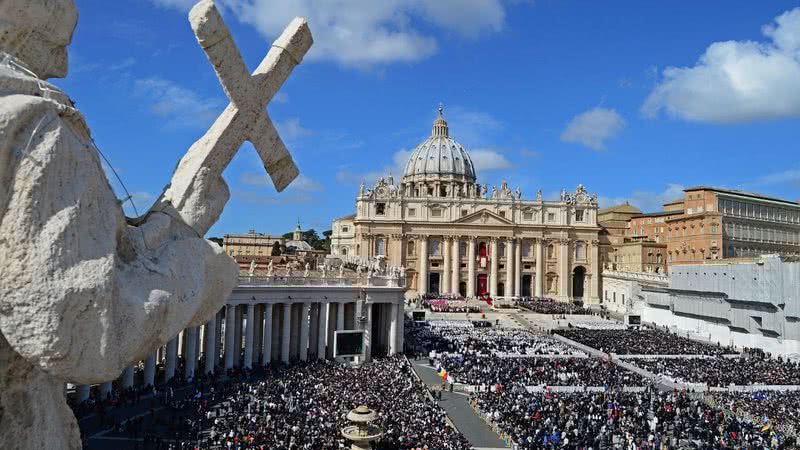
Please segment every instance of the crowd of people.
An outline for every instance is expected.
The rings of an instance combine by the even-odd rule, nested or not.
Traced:
[[[652,358],[631,360],[630,362],[647,371],[668,377],[679,382],[696,383],[704,383],[711,386],[746,385],[754,384],[777,385],[800,385],[800,364],[780,359],[774,359],[767,356],[750,355],[739,358],[713,357],[709,358]]]
[[[718,345],[714,345],[698,342],[685,337],[679,336],[662,329],[644,328],[640,329],[613,330],[603,329],[577,329],[559,330],[555,332],[569,339],[607,353],[612,353],[622,355],[695,355],[718,356],[737,353],[729,348]]]
[[[475,313],[480,312],[479,306],[475,304],[472,304],[466,300],[462,299],[429,298],[422,301],[423,307],[433,312],[456,313]]]
[[[473,394],[471,401],[476,410],[495,426],[500,433],[510,439],[518,450],[559,449],[575,450],[611,448],[630,449],[701,449],[705,450],[728,449],[795,449],[795,439],[778,429],[749,421],[735,415],[726,415],[720,410],[707,405],[701,398],[692,397],[684,392],[657,392],[649,389],[641,392],[566,393],[546,392],[529,393],[522,390],[504,390],[500,392],[482,392]]]
[[[263,372],[231,379],[224,383],[218,383],[204,395],[193,396],[179,406],[180,425],[173,428],[173,448],[216,448],[293,450],[298,449],[335,449],[350,445],[339,433],[343,427],[350,424],[346,418],[347,412],[363,404],[378,412],[377,424],[386,434],[372,447],[377,450],[426,448],[449,450],[466,450],[471,448],[467,440],[446,421],[446,414],[431,398],[424,387],[414,376],[410,365],[404,357],[397,356],[374,361],[359,368],[346,367],[333,362],[316,361],[288,366],[278,365],[268,368]]]
[[[583,315],[590,314],[589,310],[581,306],[576,305],[572,303],[563,302],[559,302],[552,298],[546,297],[522,297],[516,300],[516,305],[529,311],[541,314],[560,315]]]
[[[754,392],[716,392],[711,396],[712,402],[718,408],[743,419],[756,423],[762,424],[762,428],[768,426],[779,432],[790,434],[795,434],[800,428],[800,391],[756,391]]]

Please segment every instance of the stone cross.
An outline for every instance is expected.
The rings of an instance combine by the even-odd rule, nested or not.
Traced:
[[[168,187],[161,198],[162,207],[171,206],[187,224],[203,235],[218,218],[222,208],[218,204],[206,205],[210,196],[212,202],[225,204],[229,195],[226,186],[213,193],[216,197],[202,191],[202,186],[222,173],[245,141],[252,142],[277,190],[282,191],[299,173],[290,154],[266,112],[267,105],[312,45],[313,39],[306,21],[296,17],[285,29],[256,70],[251,75],[244,63],[229,30],[215,6],[212,0],[201,0],[190,11],[189,18],[194,33],[212,65],[230,103],[202,138],[195,142],[181,160]]]

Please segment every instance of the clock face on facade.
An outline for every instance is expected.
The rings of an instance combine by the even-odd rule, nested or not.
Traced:
[[[384,188],[380,188],[377,190],[377,194],[380,196],[384,196],[386,194],[386,190]]]
[[[581,203],[585,202],[586,201],[586,197],[585,194],[581,193],[580,193],[576,195],[576,202]]]

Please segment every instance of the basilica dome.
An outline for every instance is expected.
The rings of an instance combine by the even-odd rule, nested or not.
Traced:
[[[449,136],[448,126],[443,117],[443,107],[439,105],[439,114],[434,122],[431,136],[417,146],[412,153],[407,161],[403,175],[403,182],[410,182],[420,180],[442,179],[465,183],[474,183],[476,179],[475,171],[471,158],[464,147]]]

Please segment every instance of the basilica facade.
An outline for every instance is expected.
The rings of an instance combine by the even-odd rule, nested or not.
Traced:
[[[580,184],[573,193],[563,190],[557,200],[544,200],[540,190],[533,199],[524,199],[520,188],[512,190],[504,181],[498,188],[479,183],[473,163],[467,150],[452,138],[441,107],[430,136],[415,148],[398,183],[390,177],[378,180],[371,188],[361,185],[356,200],[356,213],[333,221],[331,254],[384,258],[387,265],[405,268],[407,286],[418,293],[459,294],[465,298],[488,294],[493,297],[546,296],[564,301],[580,299],[587,303],[599,303],[600,259],[597,218],[597,196],[589,194]]]

